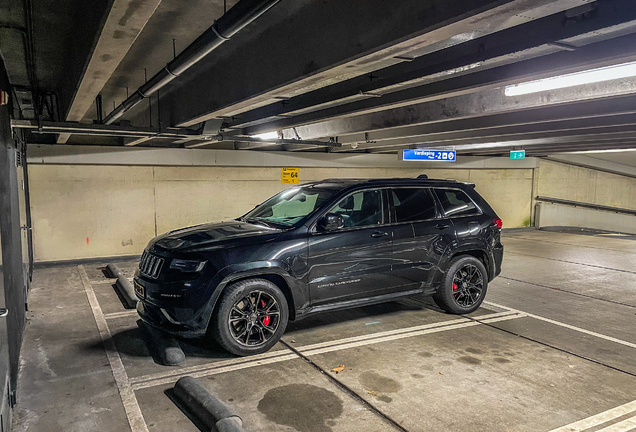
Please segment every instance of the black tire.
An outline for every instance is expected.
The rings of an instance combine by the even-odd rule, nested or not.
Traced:
[[[276,344],[284,332],[288,321],[289,314],[287,300],[281,290],[273,283],[264,279],[247,279],[228,286],[223,292],[216,305],[210,324],[210,333],[223,348],[233,354],[240,356],[259,354],[267,351]],[[255,311],[254,301],[257,305]]]
[[[474,257],[469,255],[464,255],[454,258],[450,263],[449,268],[440,285],[439,289],[433,298],[436,304],[442,309],[449,313],[458,314],[465,314],[470,313],[478,309],[484,299],[487,292],[488,282],[488,275],[485,267],[481,261]]]

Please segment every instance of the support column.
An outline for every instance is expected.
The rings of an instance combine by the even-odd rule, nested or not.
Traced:
[[[22,265],[22,250],[19,205],[19,191],[16,160],[16,146],[12,136],[10,120],[10,105],[0,106],[0,229],[4,286],[5,307],[10,310],[7,319],[8,344],[9,348],[11,389],[16,389],[19,364],[19,356],[25,322],[25,313],[26,293]],[[9,83],[3,64],[0,64],[0,89],[9,93]]]

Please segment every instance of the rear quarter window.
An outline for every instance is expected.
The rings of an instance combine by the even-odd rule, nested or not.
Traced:
[[[435,189],[435,192],[447,217],[474,215],[482,214],[479,209],[468,195],[462,191],[454,189]]]

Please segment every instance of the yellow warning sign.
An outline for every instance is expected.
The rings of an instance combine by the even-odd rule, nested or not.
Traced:
[[[298,183],[299,181],[299,168],[286,167],[282,167],[282,183],[287,184],[294,183]]]

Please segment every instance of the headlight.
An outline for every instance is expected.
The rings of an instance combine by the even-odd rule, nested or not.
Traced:
[[[182,272],[187,273],[200,272],[206,265],[207,261],[185,260],[173,259],[171,263],[170,268],[179,270]]]

